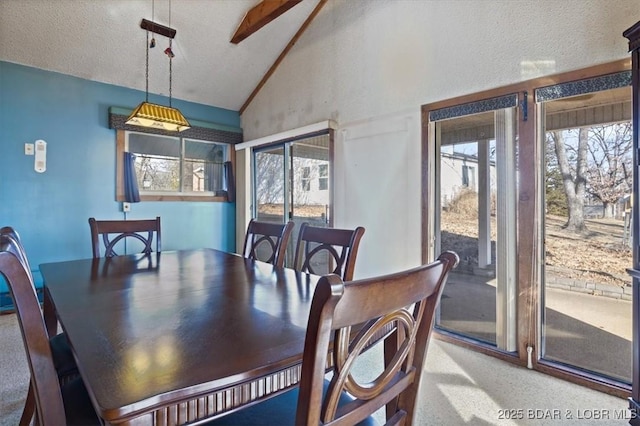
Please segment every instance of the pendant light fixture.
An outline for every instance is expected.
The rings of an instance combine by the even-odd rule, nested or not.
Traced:
[[[139,104],[127,119],[126,124],[153,128],[166,131],[179,132],[189,129],[191,127],[188,121],[178,109],[172,107],[172,60],[174,56],[172,49],[172,41],[176,33],[175,29],[144,19],[142,19],[140,26],[146,30],[146,66],[145,70],[146,88],[146,96],[145,101]],[[149,102],[149,50],[155,46],[155,38],[149,39],[149,32],[164,36],[169,39],[169,47],[163,52],[169,57],[169,107]],[[169,0],[169,26],[171,21],[171,3]]]

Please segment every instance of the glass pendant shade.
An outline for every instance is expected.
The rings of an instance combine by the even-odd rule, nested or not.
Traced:
[[[142,102],[131,114],[127,119],[126,124],[154,128],[167,131],[176,131],[180,132],[191,128],[190,124],[180,111],[177,109],[147,102]]]

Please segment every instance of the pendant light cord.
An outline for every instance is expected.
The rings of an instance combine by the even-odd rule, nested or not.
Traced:
[[[149,32],[147,29],[146,34],[146,42],[145,46],[146,56],[145,70],[146,89],[145,87],[146,96],[145,101],[148,102],[149,84],[149,53],[150,47]],[[154,21],[155,9],[155,0],[152,0],[152,22]]]
[[[172,107],[172,59],[170,56],[169,61],[169,107]],[[169,45],[170,50],[172,46],[172,42],[170,39],[169,44]]]
[[[170,38],[169,41],[169,47],[171,54],[170,52],[169,59],[169,106],[171,109],[172,105],[172,59],[173,55],[172,46],[172,38]],[[171,27],[171,0],[169,0],[169,27]]]
[[[145,90],[146,94],[146,102],[148,102],[149,86],[149,32],[147,29],[146,34],[146,48],[145,46],[146,53],[145,78],[146,82],[146,86]]]

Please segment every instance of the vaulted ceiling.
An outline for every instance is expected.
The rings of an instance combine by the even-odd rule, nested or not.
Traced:
[[[321,1],[317,0],[296,1],[278,8],[256,0],[0,0],[0,60],[11,62],[129,88],[145,91],[145,68],[146,32],[139,26],[143,18],[178,30],[173,42],[172,96],[176,98],[239,111]],[[169,59],[163,52],[168,45],[170,39],[155,35],[157,46],[149,51],[149,93],[169,96]],[[252,26],[256,31],[237,43],[231,42],[236,30]],[[266,0],[265,3],[287,3],[280,0]],[[258,14],[247,15],[254,7]]]

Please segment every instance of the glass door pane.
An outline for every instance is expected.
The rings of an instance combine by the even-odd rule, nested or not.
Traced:
[[[542,358],[631,383],[632,345],[631,277],[624,271],[632,265],[630,218],[630,198],[632,181],[631,100],[631,87],[627,86],[548,101],[543,104],[545,123],[545,166],[544,270]]]
[[[312,226],[321,227],[329,227],[330,190],[331,186],[330,177],[330,161],[329,152],[330,136],[326,134],[292,142],[290,147],[291,187],[291,213],[290,218],[295,224],[287,255],[287,262],[293,262],[298,233],[300,225],[305,222]],[[324,270],[321,266],[318,270]],[[329,262],[325,259],[325,263]]]
[[[285,184],[285,149],[284,145],[254,151],[254,217],[258,220],[272,222],[284,223],[288,209]]]
[[[262,150],[254,151],[254,217],[258,220],[267,222],[284,223],[288,208],[287,203],[285,179],[286,170],[285,153],[285,146],[282,145],[274,147],[269,147]],[[259,258],[264,259],[269,258],[271,251],[267,244],[260,244],[257,248]],[[260,253],[261,249],[265,252]]]
[[[491,344],[508,351],[515,351],[515,181],[515,108],[481,113],[436,122],[436,140],[439,162],[436,168],[440,208],[435,229],[440,242],[436,242],[436,252],[451,250],[459,254],[460,264],[450,275],[442,297],[437,325],[441,328]]]
[[[327,226],[328,222],[329,206],[330,199],[329,194],[330,185],[329,170],[330,166],[329,155],[329,135],[324,135],[293,142],[291,146],[291,157],[292,201],[292,213],[291,217],[296,223],[306,222],[314,226]]]

